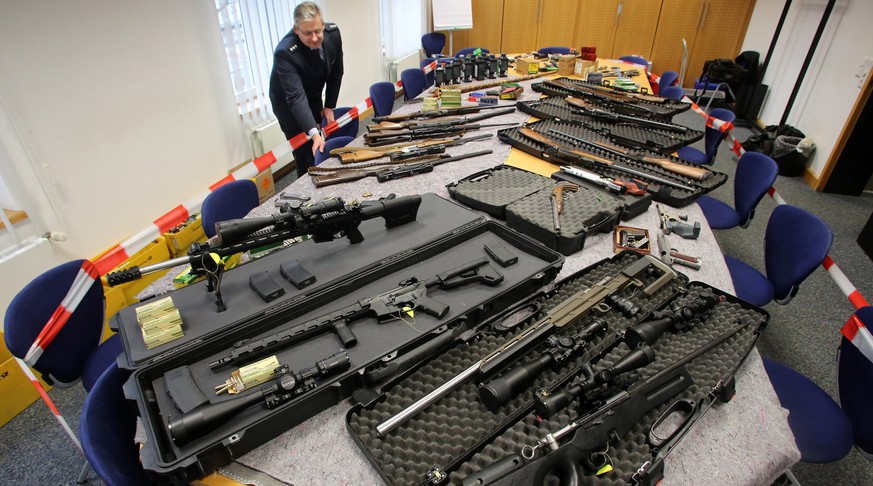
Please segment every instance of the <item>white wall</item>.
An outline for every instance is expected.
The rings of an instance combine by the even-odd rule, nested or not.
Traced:
[[[860,87],[855,74],[865,57],[873,57],[873,31],[869,24],[873,16],[873,2],[840,0],[835,5],[787,121],[802,131],[816,143],[817,147],[808,167],[816,177],[820,176],[860,92]],[[779,124],[802,64],[827,3],[823,0],[793,1],[764,80],[770,87],[759,117],[766,124]],[[781,13],[784,1],[757,1],[743,49],[758,50],[765,57],[773,31]]]
[[[2,267],[0,286],[0,310],[26,282],[52,264],[79,258],[88,258],[149,226],[150,222],[182,202],[197,196],[234,166],[253,157],[250,140],[237,113],[212,1],[146,1],[32,2],[25,0],[4,0],[0,22],[0,101],[9,121],[0,134],[14,141],[7,149],[14,194],[28,205],[36,231],[62,231],[70,236],[65,243],[52,242],[55,260],[47,265],[45,252],[28,252],[29,260]],[[339,24],[345,45],[345,74],[339,104],[353,106],[367,97],[369,85],[382,79],[378,0],[323,0],[326,18]]]

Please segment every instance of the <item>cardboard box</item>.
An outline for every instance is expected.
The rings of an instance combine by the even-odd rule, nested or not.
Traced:
[[[258,187],[259,201],[262,204],[277,193],[275,187],[271,168],[268,167],[252,179]]]
[[[562,75],[570,75],[574,74],[577,60],[579,56],[571,55],[558,55],[557,67],[558,66],[557,74]]]
[[[0,346],[0,426],[4,425],[41,397],[4,344]],[[40,381],[46,390],[51,388],[40,379]],[[0,333],[0,341],[4,342],[2,333]],[[34,373],[38,378],[38,374]]]
[[[168,246],[168,249],[173,258],[181,256],[186,256],[188,249],[192,243],[206,241],[206,236],[202,227],[202,220],[198,212],[185,222],[173,228],[169,231],[163,234]]]
[[[524,74],[535,74],[539,72],[539,60],[532,58],[516,58],[516,69],[519,73]]]
[[[588,72],[592,71],[596,71],[598,64],[597,60],[591,61],[577,59],[575,62],[574,73],[576,76],[585,77]]]

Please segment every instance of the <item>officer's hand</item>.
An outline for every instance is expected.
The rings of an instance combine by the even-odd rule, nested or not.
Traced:
[[[320,133],[313,135],[312,139],[313,145],[313,157],[316,153],[317,150],[323,152],[325,145],[325,140]]]
[[[322,114],[328,123],[331,123],[335,121],[335,118],[333,109],[329,108],[325,108],[322,110]]]

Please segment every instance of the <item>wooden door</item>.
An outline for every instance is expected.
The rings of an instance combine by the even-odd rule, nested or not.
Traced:
[[[499,14],[504,11],[504,0],[473,0],[472,5],[472,11],[474,27],[469,33],[467,40],[468,45],[462,47],[478,47],[487,49],[492,53],[497,53],[501,52],[503,24],[503,16]]]
[[[596,46],[598,58],[610,58],[613,54],[613,47],[619,10],[619,0],[581,0],[577,18],[576,41],[573,47],[578,48],[582,46]]]
[[[537,40],[537,22],[542,0],[505,0],[502,15],[502,38],[500,50],[507,53],[525,53],[536,49],[535,45]]]
[[[701,24],[689,59],[685,86],[691,86],[695,78],[701,76],[704,62],[709,59],[726,58],[732,59],[739,54],[754,4],[754,0],[736,0],[732,1],[714,0],[705,1]]]
[[[534,50],[550,46],[561,46],[578,49],[579,46],[574,44],[576,37],[576,21],[578,17],[578,10],[579,4],[578,0],[540,0],[541,4],[537,34]]]
[[[612,53],[613,58],[629,55],[640,55],[650,61],[653,42],[657,29],[661,6],[661,0],[620,0],[619,6],[620,12],[617,18],[616,33]]]
[[[651,57],[653,73],[660,74],[665,71],[670,70],[680,73],[683,54],[682,39],[685,39],[690,54],[698,34],[698,27],[703,19],[704,2],[700,0],[663,0],[659,22],[653,45]],[[692,80],[697,74],[691,75],[690,69],[686,74],[686,78],[692,76]]]

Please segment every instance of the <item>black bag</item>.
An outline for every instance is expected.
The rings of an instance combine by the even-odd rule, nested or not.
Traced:
[[[772,157],[774,154],[774,142],[778,136],[784,136],[804,138],[805,134],[791,125],[786,124],[781,126],[771,125],[766,127],[762,133],[751,136],[742,144],[743,149],[747,151],[752,151],[759,152]]]
[[[708,81],[719,83],[723,82],[732,83],[741,83],[745,81],[748,70],[730,59],[714,59],[705,61],[703,72]]]

